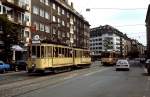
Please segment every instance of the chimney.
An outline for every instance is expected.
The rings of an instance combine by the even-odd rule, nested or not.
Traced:
[[[73,3],[72,1],[71,3],[71,7],[74,8]]]

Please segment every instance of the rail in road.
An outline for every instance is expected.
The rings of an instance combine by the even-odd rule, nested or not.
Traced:
[[[8,81],[8,83],[4,83],[2,84],[1,82],[0,91],[0,95],[1,95],[0,97],[9,97],[15,95],[17,95],[32,91],[43,88],[50,85],[54,85],[66,80],[71,79],[71,78],[79,76],[79,75],[86,76],[93,74],[100,71],[104,69],[105,67],[94,66],[90,68],[76,70],[74,71],[68,72],[57,74],[52,74],[52,75],[48,73],[48,74],[43,76],[39,75],[31,75],[28,77],[23,77],[22,79],[20,78],[20,80],[16,80],[11,82],[12,81]],[[27,76],[26,73],[23,73],[23,75]],[[20,73],[15,73],[20,76],[18,78],[21,76],[18,74]],[[9,74],[5,74],[7,75],[5,76],[9,76]],[[10,74],[12,76],[13,74]]]

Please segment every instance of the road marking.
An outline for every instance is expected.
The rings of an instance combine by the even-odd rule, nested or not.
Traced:
[[[82,76],[86,76],[84,77],[92,75],[99,72],[103,72],[102,71],[110,69],[111,68],[106,68],[93,72],[88,73]]]
[[[147,96],[142,96],[145,97]]]

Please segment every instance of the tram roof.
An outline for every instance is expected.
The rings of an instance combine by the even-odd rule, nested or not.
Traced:
[[[56,44],[49,44],[43,43],[41,44],[32,44],[32,46],[51,46],[60,47],[69,48],[73,48],[69,46],[67,46]],[[87,49],[75,48],[72,49],[81,50],[83,50],[90,51]]]

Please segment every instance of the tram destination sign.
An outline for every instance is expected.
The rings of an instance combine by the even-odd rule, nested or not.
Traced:
[[[32,40],[32,44],[37,44],[41,43],[39,35],[35,35]]]

